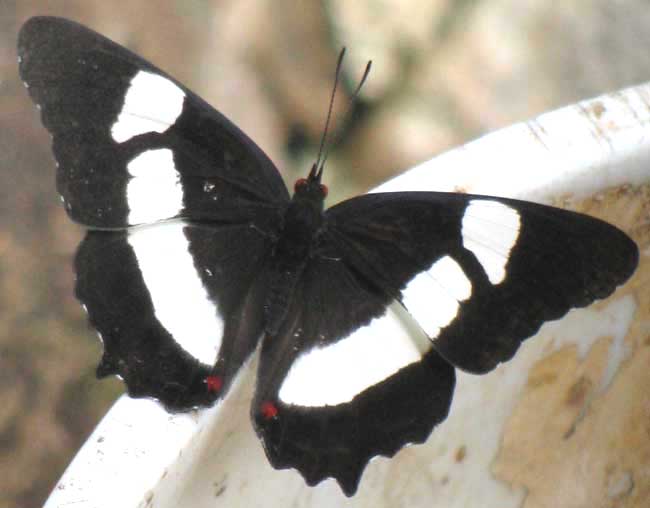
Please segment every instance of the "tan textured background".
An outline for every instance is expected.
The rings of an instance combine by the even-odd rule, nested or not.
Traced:
[[[650,310],[650,273],[647,256],[650,246],[650,229],[647,218],[650,214],[650,188],[646,186],[611,189],[577,205],[576,210],[610,221],[630,234],[639,246],[641,254],[639,266],[633,277],[608,300],[595,303],[593,308],[601,308],[632,295],[636,304],[636,310],[623,341],[622,361],[612,370],[612,342],[617,339],[605,332],[583,356],[575,346],[566,346],[538,361],[529,371],[526,384],[506,421],[498,453],[491,466],[493,476],[508,485],[527,489],[521,508],[643,508],[650,506]]]
[[[129,46],[180,79],[240,125],[269,153],[290,181],[306,170],[317,146],[337,53],[342,43],[350,47],[345,83],[353,84],[367,59],[373,58],[375,66],[358,112],[331,156],[327,177],[334,200],[350,196],[451,146],[557,106],[650,79],[650,11],[643,0],[574,1],[567,5],[541,0],[414,0],[312,1],[264,0],[64,1],[0,0],[0,472],[0,507],[39,507],[72,455],[122,388],[117,381],[96,382],[93,375],[100,348],[72,294],[73,280],[71,261],[81,231],[66,218],[54,188],[54,169],[47,136],[16,74],[15,41],[19,25],[32,14],[54,14],[74,18]],[[630,498],[613,497],[611,506],[641,506],[638,486],[617,469],[613,475],[603,474],[603,485]],[[526,472],[518,472],[510,465],[507,439],[497,469],[505,480],[527,484]],[[531,392],[518,408],[510,425],[527,425],[537,395]],[[577,401],[589,387],[588,379],[574,390]],[[641,430],[629,438],[648,441],[650,435]],[[570,361],[565,370],[572,372],[583,367]],[[599,362],[597,348],[588,361]],[[538,366],[540,380],[546,365]],[[596,400],[598,407],[612,402]]]

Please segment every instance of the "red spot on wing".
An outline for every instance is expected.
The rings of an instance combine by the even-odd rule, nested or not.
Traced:
[[[299,178],[299,179],[295,181],[294,187],[294,191],[298,191],[299,188],[304,186],[307,185],[308,182],[306,178]]]
[[[323,184],[321,184],[321,191],[323,192],[323,196],[326,197],[327,197],[329,191],[327,186]]]
[[[261,404],[260,409],[262,415],[264,419],[269,420],[275,418],[278,414],[278,410],[277,406],[273,403],[269,401],[266,401]]]
[[[220,391],[223,385],[223,379],[219,376],[215,375],[211,375],[206,377],[205,381],[207,388],[208,392],[216,393]]]

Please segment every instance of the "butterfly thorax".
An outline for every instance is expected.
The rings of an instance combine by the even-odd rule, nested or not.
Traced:
[[[290,269],[297,265],[304,263],[309,254],[313,241],[322,227],[324,218],[322,201],[318,203],[310,199],[303,199],[295,195],[284,213],[282,228],[274,250],[277,262],[283,269]]]

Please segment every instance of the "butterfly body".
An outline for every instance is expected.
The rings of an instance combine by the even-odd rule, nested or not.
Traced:
[[[313,177],[298,180],[295,186],[295,192],[282,217],[278,233],[273,239],[269,264],[269,277],[268,292],[264,307],[265,323],[265,331],[272,335],[276,334],[286,315],[291,298],[302,273],[310,257],[319,256],[318,245],[318,238],[325,225],[325,217],[323,213],[325,193],[319,179]]]
[[[636,244],[617,228],[592,217],[538,204],[491,196],[430,192],[381,193],[355,197],[324,210],[326,187],[321,183],[322,167],[313,166],[307,178],[297,180],[292,198],[273,163],[242,131],[183,85],[138,56],[89,29],[68,20],[38,16],[22,26],[18,43],[21,76],[52,138],[57,167],[57,185],[69,216],[89,229],[75,257],[76,293],[103,341],[104,351],[97,375],[120,375],[131,396],[155,398],[171,411],[184,411],[213,404],[226,395],[234,379],[259,345],[260,355],[251,419],[273,467],[298,469],[309,485],[334,477],[348,496],[355,492],[366,463],[376,455],[392,456],[407,443],[422,443],[449,413],[457,368],[480,375],[512,357],[522,342],[534,334],[543,323],[609,295],[634,272],[639,258]],[[408,317],[410,328],[398,324]]]

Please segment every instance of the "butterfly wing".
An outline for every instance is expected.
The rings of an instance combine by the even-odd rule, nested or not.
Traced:
[[[90,29],[65,19],[36,16],[25,23],[19,34],[18,49],[21,76],[32,98],[40,108],[43,123],[52,135],[54,154],[58,165],[57,185],[68,212],[73,219],[85,225],[98,228],[118,228],[176,217],[232,223],[272,215],[288,201],[288,193],[276,168],[261,150],[231,122],[178,82],[141,58]]]
[[[58,165],[57,184],[71,218],[93,229],[81,245],[76,258],[77,293],[104,342],[105,351],[97,375],[120,374],[132,396],[153,396],[174,411],[211,403],[227,389],[239,367],[253,351],[261,333],[262,286],[255,282],[264,271],[260,264],[269,251],[269,238],[276,234],[289,195],[278,172],[261,150],[237,127],[177,81],[133,53],[81,25],[60,18],[38,17],[28,20],[19,33],[18,49],[21,75],[53,139],[53,150]]]
[[[572,308],[582,307],[609,295],[633,273],[638,263],[638,248],[630,238],[612,225],[586,215],[528,202],[493,197],[448,193],[414,193],[368,194],[337,205],[327,212],[329,228],[346,261],[366,278],[370,278],[399,300],[433,341],[435,349],[455,366],[472,373],[484,373],[512,357],[522,341],[535,333],[544,321],[558,319]]]
[[[278,468],[296,467],[311,485],[331,476],[337,480],[346,494],[353,495],[367,460],[376,455],[390,456],[407,443],[423,442],[448,413],[455,381],[453,365],[474,373],[484,373],[512,356],[522,341],[535,333],[543,321],[559,318],[571,308],[584,306],[608,295],[632,274],[639,258],[636,244],[615,227],[585,215],[515,200],[457,194],[431,193],[389,193],[363,196],[341,203],[326,212],[327,226],[301,279],[286,321],[277,336],[264,339],[260,361],[257,390],[252,416],[271,463]],[[406,310],[419,326],[409,335],[393,320]]]
[[[269,247],[267,238],[254,229],[243,226],[206,226],[169,222],[120,232],[90,231],[79,248],[75,262],[77,276],[76,293],[88,312],[90,322],[98,331],[104,344],[104,353],[97,371],[100,377],[117,374],[123,379],[131,396],[157,398],[171,411],[181,411],[211,404],[227,390],[240,367],[252,353],[262,333],[262,299],[265,295],[262,275]],[[205,384],[209,375],[212,385]]]
[[[329,249],[311,261],[304,272],[288,313],[288,318],[275,336],[266,336],[262,346],[252,417],[257,432],[263,442],[270,463],[276,468],[296,468],[311,486],[328,477],[335,478],[348,497],[355,493],[362,472],[371,457],[378,455],[392,456],[408,442],[425,442],[434,427],[447,416],[455,382],[454,370],[432,347],[422,334],[418,344],[393,320],[400,310],[390,303],[391,298],[371,282],[361,279],[342,262],[335,249]]]

